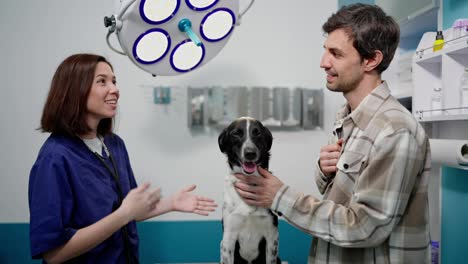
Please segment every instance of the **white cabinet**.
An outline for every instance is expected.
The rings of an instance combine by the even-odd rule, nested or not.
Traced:
[[[419,49],[415,54],[413,58],[413,83],[414,87],[413,102],[413,113],[419,121],[468,120],[468,115],[462,104],[460,89],[460,79],[463,73],[468,66],[468,36],[454,41],[445,42],[443,49],[434,52],[431,47],[426,46],[426,49]],[[441,102],[437,103],[437,93],[441,93]],[[436,91],[441,88],[440,92]]]
[[[411,101],[414,92],[413,71],[412,67],[413,55],[419,41],[425,32],[437,30],[438,14],[439,10],[440,0],[416,0],[412,1],[402,0],[396,0],[392,1],[384,0],[375,0],[375,4],[381,7],[386,13],[394,18],[398,23],[400,27],[400,41],[399,46],[392,62],[387,70],[383,73],[382,77],[387,81],[392,92],[392,95],[401,100],[407,100]]]

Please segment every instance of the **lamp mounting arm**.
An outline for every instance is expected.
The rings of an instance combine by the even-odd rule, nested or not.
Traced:
[[[109,30],[109,32],[114,32],[116,28],[116,20],[114,15],[110,16],[111,17],[105,16],[104,19],[104,24],[106,28],[110,27]]]
[[[116,19],[114,15],[113,15],[109,17],[105,16],[104,19],[104,25],[109,28],[109,30],[106,36],[106,42],[110,49],[117,53],[122,55],[126,55],[126,53],[120,50],[115,49],[111,44],[110,41],[110,35],[116,31],[116,29],[120,29],[122,25],[122,22],[117,20]]]
[[[246,12],[250,9],[255,1],[256,0],[251,0],[247,7],[241,12],[239,12],[239,14],[237,18],[236,24],[238,27],[241,23],[241,19]]]

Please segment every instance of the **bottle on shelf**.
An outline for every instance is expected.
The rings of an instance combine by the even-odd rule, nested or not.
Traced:
[[[433,50],[434,52],[442,49],[444,45],[444,39],[443,32],[441,31],[437,31],[436,39],[433,45]]]
[[[455,40],[455,42],[458,42],[457,38],[458,39],[463,38],[467,36],[468,36],[468,19],[464,18],[466,19],[457,19],[453,24],[451,34],[452,34],[451,39],[451,40]]]
[[[460,79],[459,92],[460,90],[460,108],[461,106],[460,113],[463,114],[468,114],[468,67],[466,68],[465,68],[463,73]]]
[[[462,35],[462,21],[460,18],[453,23],[452,30],[452,39],[456,39],[461,37]]]
[[[462,26],[461,32],[461,36],[467,36],[468,34],[468,19],[463,19],[462,22],[461,26]]]
[[[438,116],[442,114],[442,88],[440,87],[436,87],[433,89],[433,93],[431,97],[431,115],[434,116]]]

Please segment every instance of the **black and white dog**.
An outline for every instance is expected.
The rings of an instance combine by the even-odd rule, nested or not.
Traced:
[[[218,141],[220,149],[227,157],[231,172],[225,179],[224,186],[223,221],[223,238],[221,244],[221,264],[256,263],[276,264],[280,262],[278,256],[278,218],[268,209],[247,205],[240,197],[233,185],[237,180],[233,174],[240,173],[254,177],[259,177],[257,166],[268,169],[272,139],[272,133],[258,121],[249,117],[241,117],[232,122],[219,136]]]

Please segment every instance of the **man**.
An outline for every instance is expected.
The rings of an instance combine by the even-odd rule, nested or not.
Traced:
[[[427,190],[430,156],[429,141],[423,129],[410,113],[391,95],[386,83],[381,78],[381,74],[390,64],[398,44],[399,36],[399,26],[377,6],[355,4],[342,8],[330,17],[323,27],[324,32],[328,34],[324,45],[325,51],[320,65],[327,73],[327,86],[330,91],[343,93],[347,103],[337,115],[333,130],[334,143],[321,148],[316,171],[316,180],[319,191],[324,195],[322,200],[298,193],[265,170],[259,169],[262,177],[248,177],[237,174],[239,181],[236,186],[238,192],[247,204],[270,208],[303,231],[313,235],[313,241],[309,255],[308,263],[430,263]]]

